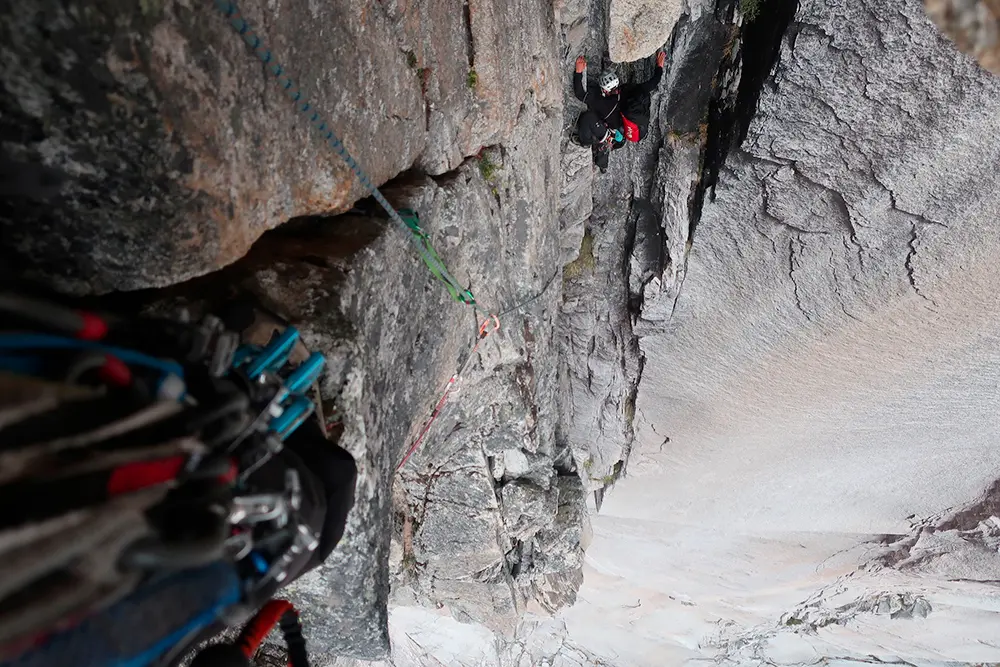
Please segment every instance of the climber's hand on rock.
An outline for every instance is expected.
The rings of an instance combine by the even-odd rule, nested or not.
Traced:
[[[586,60],[584,56],[577,56],[575,70],[578,73],[583,73],[586,68]]]
[[[666,53],[662,50],[657,53],[656,63],[658,67],[663,68],[665,64],[666,60]]]

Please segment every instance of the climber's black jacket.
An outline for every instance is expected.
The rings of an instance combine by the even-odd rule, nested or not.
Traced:
[[[605,125],[613,130],[621,130],[623,126],[621,115],[623,103],[623,93],[621,89],[610,95],[603,96],[596,81],[589,81],[585,88],[583,73],[574,73],[574,92],[577,98],[587,104],[588,109],[592,110]],[[648,81],[624,88],[624,97],[635,91],[651,93],[656,89],[660,82],[664,68],[656,67],[653,75]]]

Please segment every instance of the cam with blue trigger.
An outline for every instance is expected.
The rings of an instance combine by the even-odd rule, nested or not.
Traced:
[[[264,384],[276,380],[280,382],[269,402],[267,412],[269,417],[268,428],[282,441],[286,440],[305,420],[315,412],[316,406],[304,393],[321,375],[325,362],[324,355],[314,352],[306,360],[283,378],[281,372],[300,337],[299,332],[293,327],[289,327],[273,338],[264,348],[248,345],[240,347],[235,354],[233,366],[244,373],[253,383]]]
[[[284,443],[316,410],[315,403],[305,394],[321,375],[325,362],[323,354],[313,353],[297,367],[291,368],[288,360],[300,338],[299,332],[292,326],[272,337],[265,347],[243,345],[234,354],[231,374],[244,377],[259,415],[247,430],[264,433],[264,452],[254,451],[255,460],[246,462],[238,479],[238,489],[249,490],[244,486],[253,474],[283,449]],[[297,471],[290,469],[285,474],[285,489],[281,492],[252,493],[234,497],[230,521],[240,528],[227,540],[237,560],[246,558],[258,575],[257,586],[267,586],[269,582],[280,583],[287,578],[289,568],[297,558],[314,551],[318,545],[318,537],[297,516],[302,493]],[[266,531],[270,548],[259,542],[258,528],[269,523],[274,528]],[[275,551],[274,545],[285,543]]]

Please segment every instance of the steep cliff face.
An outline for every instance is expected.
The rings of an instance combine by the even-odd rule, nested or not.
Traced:
[[[236,290],[296,326],[331,362],[320,388],[331,433],[360,461],[360,481],[345,540],[327,564],[290,590],[304,609],[312,652],[330,664],[437,665],[661,665],[710,660],[733,665],[1000,660],[995,644],[997,559],[997,400],[1000,285],[994,272],[1000,202],[990,179],[1000,163],[1000,84],[955,50],[912,2],[802,3],[782,40],[773,77],[770,47],[792,5],[750,24],[734,2],[509,2],[249,3],[243,9],[395,205],[413,207],[451,269],[503,323],[470,355],[480,319],[452,301],[330,151],[321,147],[210,5],[179,0],[126,4],[44,3],[3,23],[2,167],[9,187],[0,219],[5,264],[79,293],[168,285],[240,261],[228,269],[176,288],[186,301],[223,301]],[[613,154],[609,174],[594,173],[590,153],[569,138],[579,108],[568,85],[574,57],[584,53],[594,70],[615,60],[625,81],[642,81],[653,72],[646,57],[662,45],[671,53],[646,141]],[[469,360],[467,370],[415,456],[395,472],[451,378]],[[598,510],[587,566],[582,552],[592,538],[585,503]]]
[[[488,151],[489,178],[473,159],[440,179],[418,178],[386,189],[393,200],[422,212],[421,221],[457,275],[468,276],[479,298],[501,313],[501,329],[487,336],[417,453],[395,474],[405,448],[416,439],[448,381],[470,355],[478,321],[466,307],[453,302],[415,257],[405,236],[386,233],[362,252],[339,294],[347,319],[358,328],[337,405],[344,426],[340,441],[362,464],[358,506],[349,521],[347,543],[336,551],[324,567],[293,588],[304,603],[316,648],[322,655],[345,654],[376,658],[388,648],[385,615],[391,582],[393,605],[443,607],[461,621],[477,621],[502,634],[533,599],[551,610],[573,600],[582,565],[579,533],[584,517],[572,507],[583,504],[578,478],[567,468],[554,439],[556,376],[554,340],[560,254],[557,230],[558,154],[537,150],[556,137],[557,110],[545,109],[534,100],[523,108],[523,135]]]
[[[406,233],[385,220],[335,153],[323,145],[210,3],[178,1],[147,3],[43,3],[32,13],[5,6],[3,96],[5,206],[0,215],[5,267],[74,292],[102,292],[174,285],[165,291],[111,296],[116,303],[217,307],[235,296],[251,299],[270,318],[299,326],[308,345],[328,355],[328,370],[320,385],[326,424],[359,463],[358,497],[342,543],[326,564],[291,590],[303,607],[312,650],[320,660],[342,655],[371,659],[387,655],[389,592],[401,614],[444,613],[509,636],[526,608],[548,614],[576,599],[587,527],[583,489],[567,444],[556,436],[559,416],[557,322],[562,284],[560,129],[562,105],[553,7],[531,0],[491,3],[241,3],[241,10],[365,169],[396,206],[413,208],[450,270],[475,292],[481,306],[500,316],[500,328],[471,350],[482,315],[452,301],[415,254]],[[405,468],[395,471],[452,377],[465,364],[454,393]]]
[[[744,45],[728,24],[732,4],[680,20],[672,34],[670,71],[654,104],[654,130],[645,144],[614,154],[609,175],[593,174],[587,151],[563,141],[561,210],[563,414],[554,442],[567,445],[595,505],[601,505],[577,603],[547,621],[526,613],[514,627],[500,622],[516,605],[518,572],[495,576],[503,543],[488,538],[504,506],[538,478],[489,494],[480,454],[448,462],[424,488],[430,498],[460,486],[477,511],[458,511],[444,502],[428,528],[414,520],[422,506],[405,500],[398,560],[403,575],[422,564],[434,591],[413,583],[399,587],[400,601],[436,599],[442,610],[405,603],[391,613],[392,665],[660,665],[715,660],[721,665],[997,661],[993,640],[997,539],[995,490],[981,495],[997,476],[996,435],[996,281],[988,267],[999,206],[991,190],[975,186],[997,158],[997,84],[952,49],[913,3],[897,6],[873,0],[853,7],[803,3],[781,44],[779,69],[760,89],[759,109],[741,150],[731,154],[715,185],[704,192],[711,127],[719,95],[739,96],[740,76],[765,76],[734,64]],[[564,72],[581,51],[598,67],[611,17],[609,5],[560,4]],[[455,563],[426,558],[444,520],[459,528]],[[620,68],[629,81],[648,77],[648,63]],[[513,532],[536,526],[533,509],[519,512]],[[497,615],[466,608],[468,600],[489,600]],[[566,90],[565,129],[578,111]],[[552,508],[548,495],[516,506]]]
[[[241,257],[260,234],[295,216],[346,210],[363,192],[346,167],[313,137],[307,124],[291,117],[289,101],[275,92],[274,83],[209,2],[107,2],[91,3],[42,2],[29,11],[10,5],[4,8],[4,155],[4,172],[17,175],[2,222],[5,253],[24,259],[29,272],[77,293],[167,285],[216,269]],[[273,12],[251,1],[241,10],[269,38],[274,52],[310,98],[348,138],[347,146],[362,157],[375,182],[382,182],[411,165],[425,146],[425,120],[419,79],[400,49],[382,47],[396,42],[385,14],[353,4],[283,3]],[[358,67],[337,67],[350,58]]]
[[[711,12],[687,17],[676,26],[670,44],[663,45],[670,57],[658,92],[652,97],[650,134],[645,140],[613,153],[608,174],[592,172],[590,150],[566,140],[563,145],[564,178],[563,219],[567,239],[579,239],[563,274],[563,355],[565,366],[562,397],[564,433],[591,497],[592,507],[598,508],[606,490],[627,472],[636,416],[636,392],[644,361],[638,342],[641,333],[668,320],[683,281],[692,226],[698,215],[694,204],[703,188],[711,101],[722,95],[727,85],[719,76],[725,56],[736,52],[736,31],[723,7],[717,16]],[[614,3],[595,2],[588,6],[567,4],[561,14],[565,44],[563,70],[570,73],[576,55],[587,55],[592,77],[603,66],[602,50],[614,34],[606,12],[614,10]],[[646,81],[653,73],[651,59],[614,67],[625,82]],[[583,106],[574,97],[567,78],[564,126],[571,129]]]
[[[746,141],[728,159],[695,231],[680,294],[649,295],[635,327],[645,362],[638,387],[636,436],[625,478],[604,499],[580,596],[595,605],[579,604],[563,614],[572,638],[604,636],[583,646],[615,664],[651,665],[713,659],[722,664],[935,664],[939,661],[993,662],[1000,658],[995,642],[995,492],[982,496],[1000,474],[997,419],[998,315],[996,257],[1000,200],[989,182],[1000,161],[1000,83],[942,37],[917,3],[869,2],[841,4],[802,2],[782,44],[778,67],[764,89]]]

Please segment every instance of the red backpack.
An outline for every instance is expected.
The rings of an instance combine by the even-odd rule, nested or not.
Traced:
[[[636,89],[628,91],[622,114],[623,127],[623,134],[628,141],[637,142],[647,136],[650,120],[650,109],[651,99],[649,94]]]
[[[623,115],[622,118],[624,129],[623,134],[628,141],[637,142],[643,137],[640,127],[631,121]]]

